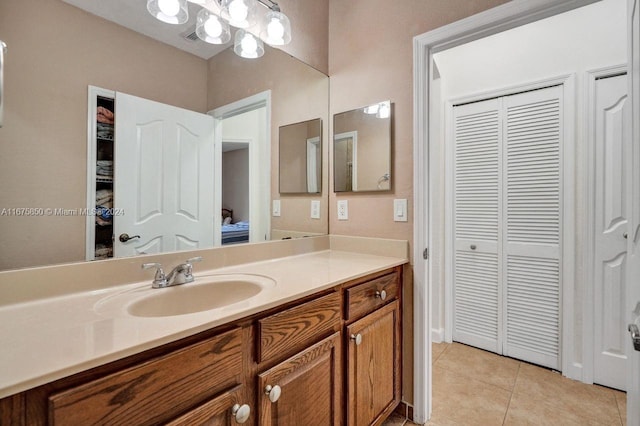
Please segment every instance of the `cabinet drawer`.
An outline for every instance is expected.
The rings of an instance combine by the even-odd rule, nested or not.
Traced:
[[[166,424],[166,426],[230,426],[238,423],[234,417],[233,408],[234,405],[244,405],[242,398],[242,386],[238,386],[233,389],[223,393],[184,414],[178,418]]]
[[[346,320],[349,321],[360,317],[397,298],[399,282],[397,271],[361,284],[345,289],[346,299]],[[382,295],[386,296],[383,301]]]
[[[163,423],[197,404],[242,382],[242,328],[237,328],[230,331],[169,354],[54,395],[49,397],[50,424],[59,425],[106,424],[130,424],[142,425]]]
[[[340,323],[340,296],[337,292],[305,303],[262,319],[258,321],[259,329],[259,348],[258,361],[262,362],[277,355],[284,355],[291,352],[309,345],[315,339],[339,329]]]

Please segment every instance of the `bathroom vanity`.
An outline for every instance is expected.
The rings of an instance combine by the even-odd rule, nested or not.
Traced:
[[[97,356],[95,349],[78,348],[83,354],[53,375],[42,370],[36,385],[0,399],[0,424],[29,425],[129,424],[214,425],[363,425],[380,424],[399,405],[401,394],[401,331],[402,265],[406,259],[332,250],[311,253],[215,270],[219,273],[273,274],[275,285],[248,299],[213,311],[165,317],[155,316],[115,320],[127,325],[118,332],[136,335],[123,338],[119,353],[133,352],[120,358],[113,343],[110,350],[114,355]],[[124,317],[127,303],[117,306],[111,301],[146,290],[138,283],[87,297],[98,316],[113,318]],[[31,384],[16,384],[13,389],[26,388]],[[119,340],[112,328],[112,339]],[[173,289],[152,289],[161,292]],[[142,339],[142,346],[133,343]],[[47,353],[37,355],[46,359]]]

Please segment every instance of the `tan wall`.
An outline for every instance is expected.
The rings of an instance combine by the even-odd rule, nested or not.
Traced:
[[[282,50],[310,65],[323,73],[328,75],[328,52],[329,10],[329,0],[278,0],[281,10],[290,18],[292,29],[292,40],[290,44],[282,47]]]
[[[279,184],[278,177],[279,156],[278,137],[279,126],[285,125],[318,118],[322,118],[322,142],[326,147],[328,131],[327,122],[329,84],[328,77],[298,60],[281,51],[267,47],[265,55],[258,61],[247,60],[237,56],[229,49],[209,60],[208,78],[208,109],[213,109],[267,90],[271,90],[271,199],[281,199],[281,217],[271,217],[271,228],[280,230],[303,231],[311,233],[328,233],[327,195],[328,191],[328,163],[327,150],[323,150],[323,169],[322,192],[316,196],[304,195],[280,195],[278,191]],[[310,200],[321,200],[321,220],[310,219]]]
[[[0,131],[0,208],[31,207],[76,209],[86,207],[87,85],[94,85],[201,112],[206,112],[206,61],[126,29],[57,0],[1,0],[0,5],[0,38],[8,44],[5,73],[5,122]],[[0,270],[13,268],[83,260],[85,256],[85,217],[18,217],[0,216]]]
[[[413,94],[412,75],[413,70],[412,39],[418,35],[501,4],[506,0],[404,0],[393,2],[382,0],[330,0],[329,37],[330,115],[389,99],[394,105],[392,131],[393,160],[391,176],[392,186],[391,192],[380,194],[330,193],[330,230],[331,234],[405,239],[412,242],[413,176],[413,106]],[[413,398],[412,361],[412,318],[406,314],[411,312],[405,308],[404,371],[403,390],[404,400],[411,402]],[[393,222],[393,202],[394,198],[408,198],[409,222]],[[349,221],[337,221],[337,199],[349,199]],[[406,274],[405,289],[410,287],[411,274]],[[411,297],[406,297],[404,307],[411,307]]]
[[[230,151],[222,154],[222,208],[233,209],[233,222],[246,221],[250,221],[249,198],[249,148]]]

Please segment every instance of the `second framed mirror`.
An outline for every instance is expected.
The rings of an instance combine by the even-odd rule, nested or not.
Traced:
[[[386,101],[334,115],[334,135],[333,140],[334,162],[334,192],[343,192],[386,191],[391,190],[391,126],[392,110],[390,101]]]

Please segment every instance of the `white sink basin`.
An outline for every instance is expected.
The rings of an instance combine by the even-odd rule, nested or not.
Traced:
[[[121,293],[111,297],[103,303],[103,308],[112,307],[117,304],[125,308],[130,315],[138,317],[162,317],[182,315],[224,308],[249,299],[257,295],[267,288],[274,287],[276,283],[273,279],[261,275],[245,274],[222,274],[220,275],[198,276],[194,282],[160,289],[151,289],[151,284],[146,288],[139,288],[133,291]]]

